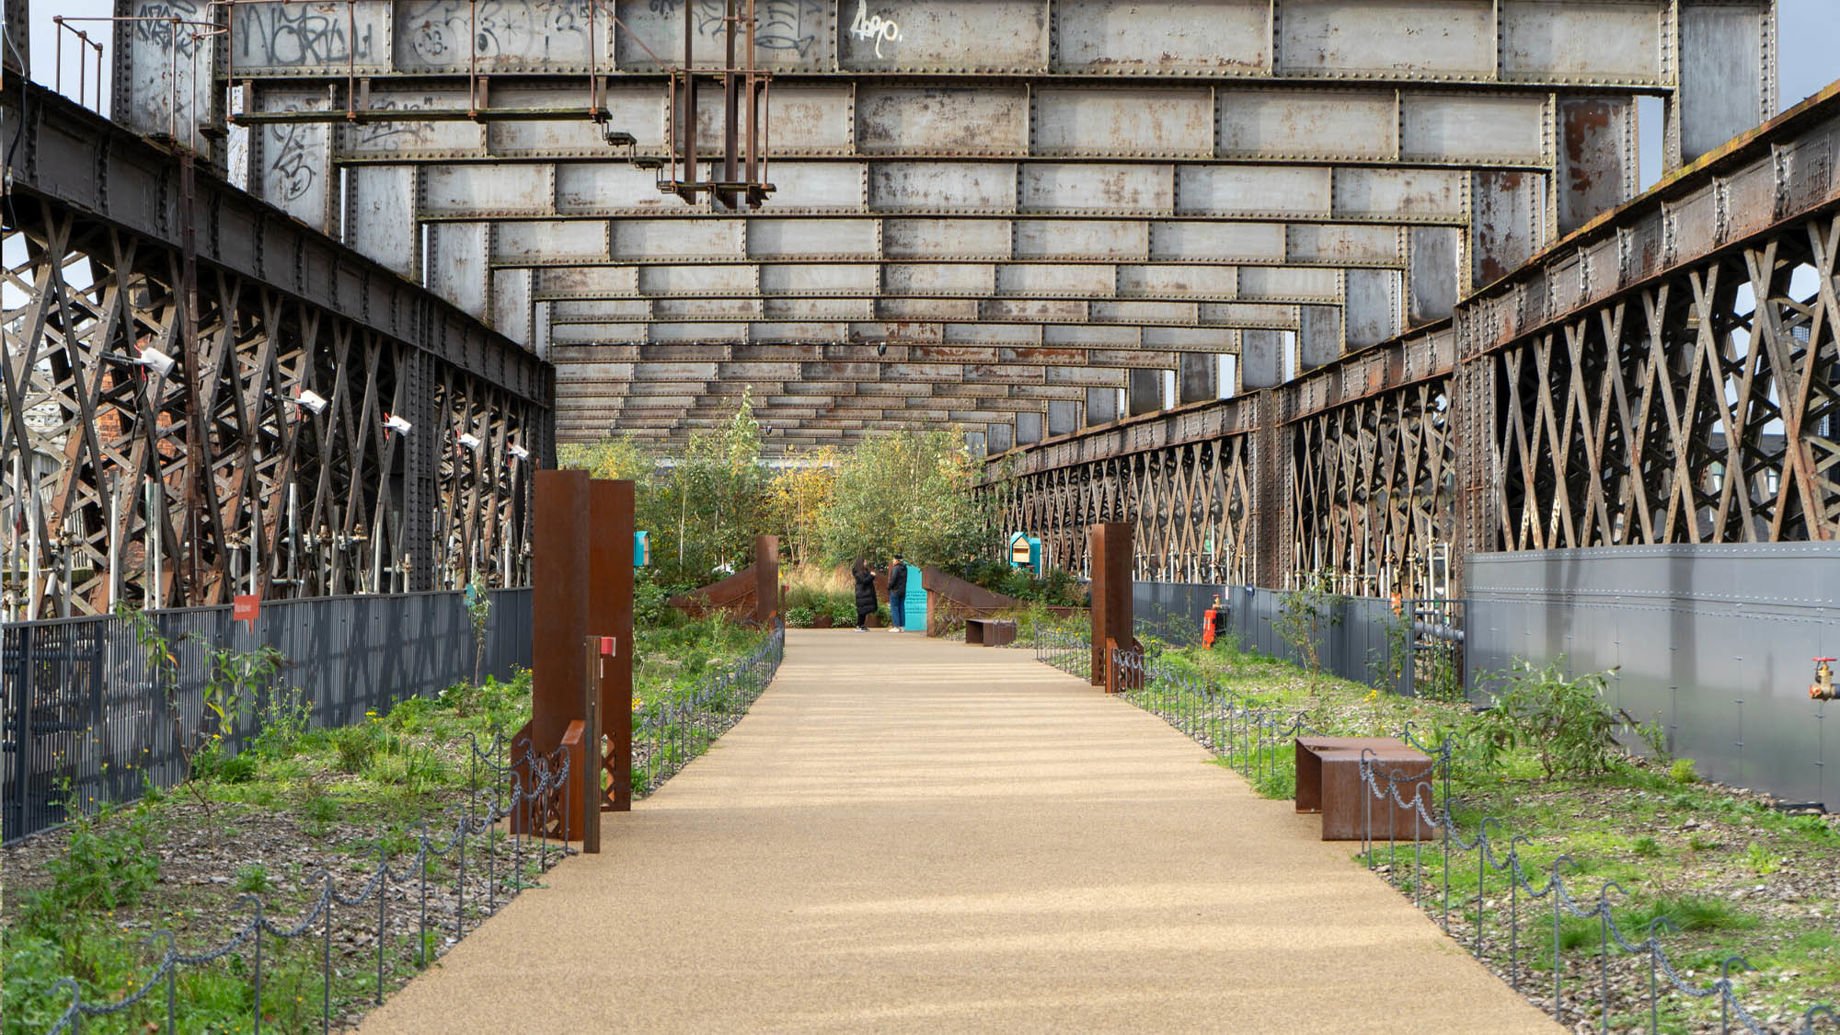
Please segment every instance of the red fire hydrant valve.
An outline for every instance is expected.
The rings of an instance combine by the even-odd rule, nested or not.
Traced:
[[[1812,700],[1828,701],[1836,699],[1836,688],[1831,663],[1837,659],[1833,657],[1815,657],[1814,679],[1809,688],[1809,695]]]

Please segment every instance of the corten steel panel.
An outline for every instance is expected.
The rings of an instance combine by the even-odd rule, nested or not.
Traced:
[[[1708,778],[1765,791],[1790,801],[1835,804],[1840,792],[1840,739],[1823,732],[1835,706],[1808,698],[1814,655],[1832,655],[1840,609],[1840,544],[1823,542],[1737,546],[1672,546],[1470,554],[1464,571],[1468,605],[1466,665],[1473,687],[1520,656],[1540,665],[1560,658],[1573,673],[1615,669],[1609,677],[1611,703],[1643,721],[1660,720],[1672,751],[1693,759]]]
[[[621,812],[631,809],[631,788],[633,668],[635,657],[633,601],[634,587],[634,482],[594,480],[590,488],[589,564],[591,583],[590,635],[614,637],[614,657],[602,659],[604,677],[601,686],[600,714],[606,746],[605,808]]]
[[[1092,664],[1090,679],[1092,685],[1106,685],[1108,639],[1122,649],[1129,649],[1135,642],[1134,630],[1132,577],[1134,525],[1130,523],[1113,522],[1092,525],[1088,536],[1092,558],[1092,601],[1091,616]]]
[[[763,535],[756,537],[754,547],[754,567],[756,582],[754,589],[756,606],[754,620],[764,627],[772,621],[779,611],[780,584],[779,573],[779,541],[777,536]]]
[[[540,470],[535,473],[532,546],[533,624],[532,670],[533,680],[532,747],[545,755],[558,746],[569,722],[579,719],[581,686],[585,677],[581,648],[584,637],[590,634],[591,572],[587,562],[592,528],[590,487],[587,472],[576,470]]]

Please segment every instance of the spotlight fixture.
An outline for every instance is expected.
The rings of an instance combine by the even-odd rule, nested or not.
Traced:
[[[530,458],[530,454],[528,450],[518,445],[510,445],[507,450],[514,458],[520,461],[526,461]]]
[[[470,451],[477,451],[482,442],[476,437],[467,433],[459,433],[457,439],[459,445]]]
[[[391,415],[386,412],[383,424],[387,432],[392,430],[405,435],[409,434],[412,430],[412,424],[399,416]]]
[[[134,359],[136,363],[153,371],[158,375],[163,377],[170,373],[175,364],[175,359],[156,348],[149,346],[142,349],[140,355]]]
[[[302,389],[297,397],[293,401],[298,408],[318,415],[323,413],[329,405],[328,400],[309,389]]]

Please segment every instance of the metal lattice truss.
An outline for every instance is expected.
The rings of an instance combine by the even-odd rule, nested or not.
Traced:
[[[1779,541],[1840,537],[1840,354],[1836,348],[1835,254],[1840,251],[1840,221],[1824,218],[1690,266],[1656,283],[1591,309],[1495,355],[1497,376],[1505,399],[1494,442],[1500,469],[1500,540],[1507,549],[1539,549],[1628,544]]]
[[[1251,523],[1258,507],[1252,460],[1256,436],[1217,425],[1201,430],[1191,418],[1186,428],[1168,420],[1137,427],[1130,436],[1140,444],[1161,439],[1167,444],[1102,456],[1087,443],[1094,458],[1028,470],[1009,470],[989,487],[1003,527],[1028,530],[1041,538],[1046,562],[1084,574],[1088,573],[1087,531],[1096,522],[1135,520],[1134,577],[1139,579],[1202,582],[1247,581],[1251,552]]]
[[[1292,585],[1300,574],[1327,574],[1342,592],[1412,595],[1441,590],[1444,558],[1459,588],[1464,555],[1484,551],[1679,543],[1822,540],[1840,537],[1840,170],[1839,84],[1570,237],[1503,280],[1458,304],[1453,320],[1351,355],[1275,389],[1124,422],[994,459],[989,478],[1010,528],[1041,534],[1069,559],[1084,556],[1083,527],[1098,520],[1137,520],[1140,550],[1181,539],[1186,514],[1122,490],[1124,471],[1173,469],[1198,445],[1243,455],[1251,507],[1235,517],[1248,580],[1266,586]],[[1207,558],[1194,554],[1140,571],[1140,578],[1193,570]]]
[[[197,189],[203,250],[188,291],[187,252],[157,230],[176,205],[132,189],[177,168],[173,160],[48,95],[35,94],[30,119],[7,110],[8,130],[26,141],[4,232],[4,334],[0,334],[0,573],[7,617],[94,613],[121,602],[153,606],[209,604],[246,592],[269,598],[453,586],[479,571],[499,585],[525,582],[528,464],[509,451],[547,449],[545,409],[507,386],[525,380],[461,368],[380,329],[369,307],[394,303],[361,289],[362,263],[322,265],[336,245],[240,218],[261,209],[201,175]],[[284,258],[267,278],[222,264],[217,231],[238,225],[256,228],[232,247],[272,247]],[[58,142],[87,137],[89,181],[73,180]],[[432,313],[404,314],[425,331],[448,326]],[[386,428],[386,415],[410,422],[407,435]],[[86,195],[74,205],[65,188]]]
[[[712,46],[726,31],[724,0],[355,1],[350,3],[236,2],[218,58],[198,74],[235,89],[226,104],[184,101],[207,126],[229,109],[252,128],[243,171],[251,190],[522,341],[558,365],[559,437],[589,439],[614,429],[671,440],[717,419],[748,384],[776,443],[850,440],[881,428],[958,423],[993,451],[1164,407],[1267,386],[1451,315],[1458,298],[1513,271],[1550,242],[1635,193],[1636,97],[1661,99],[1671,162],[1697,157],[1774,111],[1774,0],[1169,0],[757,0],[758,65],[775,73],[765,112],[776,191],[758,211],[733,213],[661,192],[649,163],[665,159],[674,117],[666,77],[685,23]],[[162,99],[198,89],[157,35],[124,33],[117,55],[117,112],[155,132],[172,121]],[[712,155],[725,134],[718,96],[695,117],[699,151]]]
[[[1304,418],[1291,427],[1293,448],[1289,513],[1297,567],[1292,579],[1304,573],[1331,575],[1340,591],[1363,595],[1428,594],[1431,580],[1427,562],[1433,544],[1450,542],[1454,532],[1455,476],[1448,379],[1437,379],[1402,388]]]

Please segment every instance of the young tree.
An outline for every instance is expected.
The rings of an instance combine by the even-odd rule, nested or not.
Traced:
[[[815,561],[820,551],[818,539],[821,517],[831,504],[840,458],[835,448],[827,446],[810,453],[788,455],[786,464],[773,477],[768,492],[768,518],[770,526],[781,537],[793,565],[803,565]]]
[[[819,534],[826,560],[843,564],[859,557],[882,559],[897,551],[916,563],[948,564],[973,558],[988,545],[987,503],[973,492],[980,467],[957,436],[945,431],[908,431],[868,439],[843,458],[838,469],[830,506],[822,516]]]

